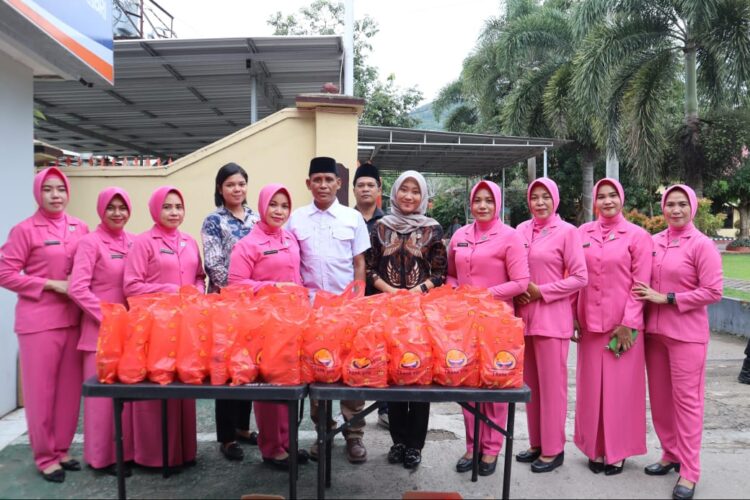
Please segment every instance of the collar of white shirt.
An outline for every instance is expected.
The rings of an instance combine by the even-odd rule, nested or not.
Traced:
[[[334,218],[340,218],[342,205],[341,206],[338,200],[339,199],[335,199],[331,206],[324,210],[322,210],[316,206],[314,202],[307,206],[307,215],[312,215],[316,213],[324,213],[329,212]]]

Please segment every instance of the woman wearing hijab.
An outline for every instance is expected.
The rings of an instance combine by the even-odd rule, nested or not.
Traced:
[[[295,237],[283,228],[291,212],[291,198],[287,189],[282,184],[269,184],[261,189],[258,201],[258,209],[263,218],[253,228],[249,235],[239,241],[232,252],[229,270],[229,284],[251,285],[256,291],[265,286],[302,285],[300,270],[300,257],[299,246]],[[280,470],[288,470],[289,466],[288,454],[289,446],[288,409],[284,403],[262,402],[255,402],[256,422],[259,430],[258,445],[264,462]],[[304,452],[300,452],[300,458],[305,458]]]
[[[490,181],[481,181],[472,189],[470,197],[471,212],[476,221],[455,231],[448,247],[448,270],[447,283],[453,286],[470,285],[487,288],[496,299],[504,301],[512,307],[513,298],[526,291],[529,281],[529,273],[527,255],[521,238],[515,230],[503,224],[500,218],[502,200],[500,187]],[[495,472],[498,456],[504,439],[500,432],[485,425],[480,425],[479,441],[482,455],[479,465],[479,475],[488,476]],[[474,415],[464,409],[464,417],[466,432],[466,452],[455,465],[458,472],[466,472],[472,469],[473,447]],[[508,408],[506,403],[480,403],[481,412],[502,428],[506,426]]]
[[[257,214],[247,206],[246,196],[247,192],[248,174],[243,168],[235,163],[227,163],[217,171],[214,188],[214,199],[217,209],[206,217],[201,228],[205,271],[208,277],[208,293],[217,293],[228,284],[228,276],[231,254],[236,243],[250,233],[259,218]],[[229,460],[243,460],[244,452],[237,442],[239,440],[257,445],[257,433],[249,430],[252,402],[247,400],[229,400],[221,399],[215,401],[215,413],[217,440],[220,444],[220,451]]]
[[[578,342],[576,382],[575,444],[589,458],[588,465],[591,472],[612,475],[621,474],[627,457],[646,453],[645,383],[644,324],[643,303],[630,291],[636,282],[649,282],[651,277],[651,259],[652,243],[650,235],[641,228],[627,221],[622,214],[625,196],[622,186],[616,179],[604,178],[597,183],[593,191],[594,208],[598,220],[582,225],[579,229],[588,272],[588,284],[578,294],[575,309],[579,326],[578,335],[573,340]],[[615,352],[603,349],[616,337]],[[636,339],[632,338],[632,331],[637,331]]]
[[[415,171],[410,170],[401,174],[392,187],[390,213],[379,220],[371,234],[371,247],[366,254],[367,281],[381,293],[391,293],[405,289],[415,293],[426,293],[429,289],[442,285],[446,277],[447,267],[446,249],[442,242],[443,232],[439,223],[425,215],[428,203],[427,185],[423,176]],[[421,463],[421,450],[424,446],[429,420],[429,403],[415,402],[389,402],[390,433],[394,444],[389,451],[388,459],[391,464],[402,463],[407,470],[415,468]]]
[[[124,263],[132,245],[134,236],[124,229],[131,215],[131,203],[127,192],[117,187],[110,187],[100,191],[97,202],[97,212],[101,221],[96,230],[84,237],[78,246],[70,279],[69,296],[82,309],[81,337],[77,346],[83,357],[83,380],[96,375],[96,353],[99,328],[102,317],[100,302],[126,304],[123,288]],[[114,475],[116,471],[113,406],[110,400],[102,398],[84,398],[84,460],[92,467]],[[133,459],[132,404],[126,403],[122,412],[124,458],[126,462]]]
[[[205,287],[203,270],[198,245],[192,237],[178,229],[184,219],[185,209],[182,193],[176,187],[166,186],[156,189],[149,200],[149,210],[155,224],[152,228],[136,237],[125,264],[123,285],[125,297],[161,292],[177,292],[182,285],[195,285],[202,293]],[[170,466],[190,465],[195,461],[197,446],[195,400],[168,400],[169,435],[168,440]],[[142,401],[133,404],[133,430],[135,438],[134,462],[151,467],[162,467],[161,438],[161,405],[159,401]]]
[[[30,441],[35,463],[45,480],[63,483],[66,471],[80,471],[80,463],[69,455],[69,448],[75,433],[79,413],[82,378],[80,353],[76,349],[79,340],[80,309],[68,298],[68,277],[71,271],[75,252],[80,239],[89,232],[85,222],[66,213],[70,192],[68,178],[58,168],[47,168],[34,177],[33,194],[39,207],[35,213],[12,228],[6,242],[0,250],[0,286],[18,294],[14,329],[18,337],[25,411]]]
[[[644,282],[637,282],[633,290],[642,300],[647,301],[645,347],[649,394],[653,422],[663,450],[661,460],[644,468],[647,475],[664,475],[674,469],[681,475],[673,490],[673,499],[688,499],[693,497],[700,474],[700,453],[703,424],[706,356],[710,332],[708,323],[707,306],[722,299],[722,264],[720,256],[713,242],[696,228],[692,222],[698,207],[697,197],[690,187],[683,185],[673,185],[664,192],[660,205],[669,228],[653,236],[652,272],[650,286]]]
[[[530,275],[528,290],[515,299],[525,326],[524,380],[532,392],[532,398],[527,407],[530,447],[516,456],[519,462],[530,462],[532,472],[549,472],[560,466],[564,462],[565,428],[567,405],[567,361],[569,345],[574,330],[571,296],[587,284],[587,271],[579,233],[575,227],[563,221],[556,212],[559,205],[559,191],[555,182],[547,178],[540,178],[531,183],[528,189],[527,198],[532,219],[522,223],[517,228],[527,250]]]

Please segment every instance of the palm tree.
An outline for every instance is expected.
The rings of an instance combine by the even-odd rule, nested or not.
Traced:
[[[678,87],[684,89],[684,109],[681,127],[677,134],[685,181],[702,195],[706,163],[700,140],[702,124],[700,113],[728,106],[736,106],[747,100],[750,75],[750,2],[746,0],[583,0],[576,10],[575,26],[585,38],[575,60],[573,83],[578,108],[603,118],[603,133],[609,147],[615,150],[622,145],[636,172],[644,180],[654,181],[670,141],[672,95]]]

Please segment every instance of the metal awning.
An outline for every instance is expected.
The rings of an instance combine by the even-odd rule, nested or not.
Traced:
[[[338,36],[310,37],[273,37],[204,39],[121,40],[114,43],[115,87],[89,86],[87,82],[35,81],[34,101],[47,117],[35,126],[36,138],[67,149],[114,155],[146,154],[177,157],[194,151],[250,124],[253,86],[256,90],[257,115],[260,119],[282,108],[295,106],[295,96],[304,93],[319,92],[323,84],[330,81],[340,86],[343,57],[342,39]]]
[[[481,175],[497,171],[514,165],[531,157],[542,154],[564,144],[564,140],[554,139],[433,131],[385,127],[360,126],[358,158],[361,163],[369,160],[383,171],[400,171],[412,169],[422,172],[457,175]]]

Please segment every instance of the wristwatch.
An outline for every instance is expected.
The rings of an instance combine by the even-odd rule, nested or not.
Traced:
[[[428,288],[426,284],[425,283],[421,283],[420,286],[420,290],[421,288],[422,293],[426,293],[428,292]]]
[[[667,302],[668,304],[673,305],[676,303],[676,297],[674,292],[671,292],[667,293]]]

